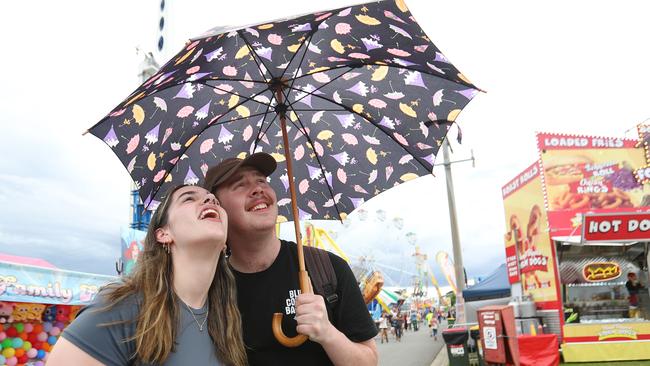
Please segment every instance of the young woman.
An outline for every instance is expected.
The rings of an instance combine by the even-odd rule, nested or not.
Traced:
[[[144,250],[139,256],[135,272],[121,282],[109,285],[98,294],[93,304],[84,309],[66,330],[48,358],[48,366],[67,365],[236,365],[246,365],[247,361],[241,330],[241,318],[237,307],[234,278],[225,260],[225,246],[227,230],[227,216],[214,195],[202,188],[193,186],[178,186],[169,193],[153,215],[145,240]]]
[[[389,324],[388,315],[386,312],[383,312],[379,323],[379,328],[381,340],[381,343],[384,343],[384,339],[385,340],[387,344],[389,340],[388,337],[388,328]]]

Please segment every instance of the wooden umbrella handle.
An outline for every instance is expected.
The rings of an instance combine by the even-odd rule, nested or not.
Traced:
[[[289,146],[286,124],[286,117],[283,110],[280,114],[280,118],[284,148],[285,161],[286,161],[293,217],[297,246],[297,251],[299,270],[299,280],[300,288],[302,293],[312,293],[311,282],[305,267],[303,250],[302,245],[298,210],[296,202],[296,196],[294,184],[292,165],[292,159]],[[272,330],[277,341],[285,347],[297,347],[304,343],[308,338],[306,335],[299,334],[291,338],[285,335],[282,328],[282,313],[273,313]],[[275,94],[279,104],[283,104],[282,84],[279,84]]]
[[[308,336],[301,334],[299,334],[291,338],[285,335],[282,328],[282,321],[283,313],[274,313],[272,323],[272,329],[274,336],[279,343],[286,347],[290,347],[291,348],[299,346],[305,342],[308,338]],[[299,280],[302,293],[312,293],[313,291],[307,271],[299,271]]]

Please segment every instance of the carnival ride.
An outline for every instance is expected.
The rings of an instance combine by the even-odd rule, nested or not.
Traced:
[[[409,272],[399,268],[377,262],[369,255],[350,258],[335,241],[326,229],[318,227],[309,221],[305,225],[305,233],[302,244],[330,251],[338,255],[349,263],[358,283],[366,304],[370,304],[374,299],[386,311],[390,311],[390,305],[394,303],[402,303],[406,297],[406,291],[403,296],[384,287],[386,273],[380,267],[412,276],[418,287],[414,287],[413,296],[417,301],[418,306],[430,302],[423,300],[426,296],[426,288],[429,281],[436,290],[440,303],[444,304],[445,299],[442,294],[438,282],[429,265],[426,261],[427,255],[420,252],[417,246],[413,255],[418,273]],[[415,237],[415,233],[406,233],[410,242]]]

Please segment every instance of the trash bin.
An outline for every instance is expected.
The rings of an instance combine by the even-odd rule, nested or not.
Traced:
[[[473,340],[476,354],[476,363],[474,363],[480,366],[484,366],[485,364],[484,359],[483,361],[482,349],[480,341],[480,330],[478,325],[471,327],[469,333],[470,338]]]
[[[452,328],[455,323],[455,319],[456,318],[451,317],[447,318],[447,326],[448,328]]]
[[[461,327],[463,328],[451,328],[442,331],[442,336],[446,345],[450,366],[469,366],[469,357],[467,347],[467,342],[469,337],[467,328]]]

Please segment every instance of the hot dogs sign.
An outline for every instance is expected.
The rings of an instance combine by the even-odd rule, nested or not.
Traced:
[[[637,147],[639,141],[631,139],[540,133],[536,135],[540,152],[546,204],[552,236],[581,235],[582,214],[587,211],[606,212],[628,211],[640,207],[650,206],[650,191],[639,182],[637,169],[646,163],[644,148]]]
[[[535,301],[556,301],[555,275],[552,257],[552,250],[548,233],[547,219],[545,214],[539,163],[536,162],[512,180],[502,188],[506,216],[507,232],[505,236],[506,248],[506,255],[509,279],[511,283],[521,281],[523,290],[526,295],[531,295]]]

